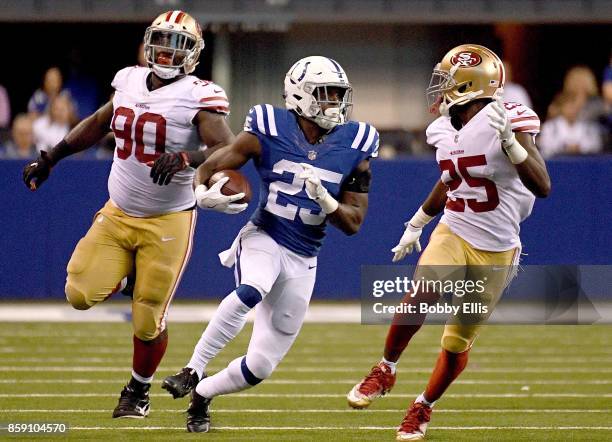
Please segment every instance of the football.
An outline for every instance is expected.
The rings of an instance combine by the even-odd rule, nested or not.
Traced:
[[[235,202],[240,203],[247,203],[251,200],[252,194],[250,185],[246,177],[238,171],[234,170],[222,170],[212,175],[208,182],[208,188],[209,188],[224,177],[229,177],[229,181],[222,187],[221,192],[225,195],[233,195],[244,192],[245,196],[241,199]]]

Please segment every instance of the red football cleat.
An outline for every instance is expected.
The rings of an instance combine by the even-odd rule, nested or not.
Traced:
[[[391,373],[390,367],[382,362],[373,367],[369,374],[348,393],[347,397],[349,405],[354,408],[360,409],[368,407],[374,399],[384,395],[391,390],[395,383],[396,379],[396,375]]]
[[[432,411],[432,408],[422,403],[413,402],[407,412],[400,426],[397,431],[396,440],[399,441],[407,441],[424,440],[427,426],[429,422]]]

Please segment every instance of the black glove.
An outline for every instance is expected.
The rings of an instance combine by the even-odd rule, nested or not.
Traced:
[[[40,187],[44,181],[46,181],[51,171],[53,164],[51,159],[46,151],[41,151],[39,156],[36,160],[25,167],[23,171],[23,179],[26,186],[33,191]]]
[[[165,153],[161,155],[154,161],[150,172],[150,176],[153,180],[154,183],[161,185],[168,185],[175,174],[189,167],[190,159],[187,152],[180,152],[176,153]]]

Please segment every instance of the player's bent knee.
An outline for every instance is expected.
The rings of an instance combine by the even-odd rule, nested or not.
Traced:
[[[149,328],[144,328],[146,329],[135,329],[134,332],[134,336],[135,336],[142,341],[146,341],[145,342],[154,340],[159,336],[160,332],[157,328],[153,329]]]
[[[275,368],[275,364],[264,355],[260,353],[248,353],[248,364],[246,355],[241,362],[241,369],[245,378],[250,385],[255,385],[267,378],[271,375]]]
[[[263,298],[262,293],[256,288],[251,285],[245,284],[240,284],[235,291],[238,297],[244,304],[250,308],[255,307]]]
[[[84,292],[78,289],[70,283],[65,284],[65,290],[66,298],[73,308],[80,310],[85,310],[89,309],[92,305],[87,302],[87,298]]]
[[[454,335],[449,335],[445,334],[442,338],[441,343],[442,348],[452,353],[461,353],[466,351],[470,349],[473,343],[473,339],[467,339],[460,336]]]
[[[301,327],[308,305],[308,301],[303,299],[296,299],[291,305],[280,308],[274,311],[271,319],[273,327],[278,331],[286,335],[297,335]]]

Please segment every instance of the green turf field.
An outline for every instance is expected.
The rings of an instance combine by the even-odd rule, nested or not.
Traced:
[[[406,407],[423,388],[437,355],[441,326],[426,326],[414,340],[400,363],[398,382],[392,393],[376,403],[368,410],[352,410],[347,407],[345,394],[379,359],[386,330],[385,326],[306,324],[292,350],[270,379],[243,393],[215,399],[212,408],[213,428],[209,434],[191,435],[184,431],[186,399],[174,400],[158,385],[163,377],[176,371],[186,363],[201,332],[202,324],[175,324],[170,326],[170,345],[152,390],[152,413],[144,420],[109,418],[122,387],[129,377],[131,362],[131,330],[128,323],[11,323],[0,329],[0,423],[19,422],[64,422],[71,427],[68,434],[60,437],[76,440],[185,440],[192,439],[244,441],[255,440],[277,441],[310,440],[339,441],[347,440],[391,441]],[[612,328],[605,326],[490,326],[476,342],[468,368],[435,407],[428,433],[428,441],[612,440]],[[244,352],[250,332],[250,324],[241,335],[209,368],[215,372]],[[30,437],[26,439],[43,440],[51,437]]]

